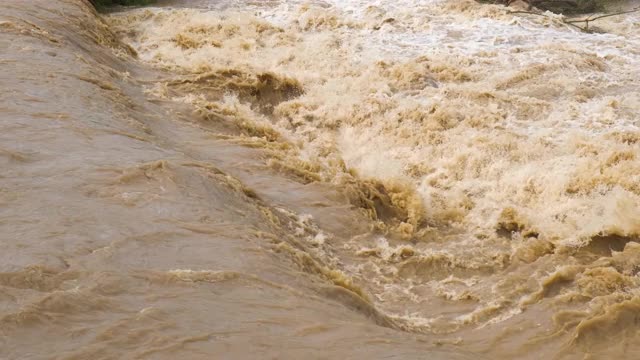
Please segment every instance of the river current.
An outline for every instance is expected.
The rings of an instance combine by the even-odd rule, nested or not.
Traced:
[[[5,0],[0,6],[0,244],[0,359],[224,358],[573,359],[636,358],[640,353],[640,114],[640,12],[594,20],[588,33],[566,23],[561,15],[517,12],[525,8],[488,5],[468,0],[328,1],[162,0],[152,7],[122,9],[101,15],[85,0]]]

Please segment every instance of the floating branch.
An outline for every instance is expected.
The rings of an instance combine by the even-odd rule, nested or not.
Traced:
[[[563,19],[562,22],[570,26],[580,29],[581,31],[590,32],[589,27],[590,22],[609,17],[627,14],[636,12],[640,11],[640,7],[625,11],[607,14],[601,15],[592,15],[584,19],[571,20],[567,20]],[[544,17],[548,17],[545,13],[532,11],[508,11],[509,14],[524,14],[535,15]],[[586,25],[583,27],[576,25],[576,24],[584,23]]]
[[[565,20],[564,22],[568,24],[585,23],[584,31],[589,31],[589,23],[596,20],[609,17],[626,14],[632,13],[640,11],[640,7],[631,10],[613,13],[609,14],[601,15],[593,17],[593,15],[586,18],[587,19],[575,20]]]

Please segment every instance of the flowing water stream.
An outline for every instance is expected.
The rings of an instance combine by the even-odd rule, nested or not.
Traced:
[[[0,248],[0,358],[106,358],[319,358],[568,359],[637,358],[640,346],[640,13],[599,19],[588,34],[564,23],[559,15],[512,14],[508,8],[466,0],[336,1],[161,0],[156,7],[125,9],[99,16],[85,0],[5,0],[0,6]]]

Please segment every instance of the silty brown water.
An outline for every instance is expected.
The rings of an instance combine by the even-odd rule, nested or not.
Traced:
[[[254,358],[345,357],[448,358],[633,357],[636,352],[639,235],[638,72],[640,67],[637,13],[598,21],[599,33],[585,34],[563,24],[558,16],[531,17],[468,1],[286,2],[164,1],[161,7],[128,10],[99,17],[85,1],[16,1],[2,3],[2,79],[1,108],[3,113],[1,198],[2,254],[2,356],[9,358]]]

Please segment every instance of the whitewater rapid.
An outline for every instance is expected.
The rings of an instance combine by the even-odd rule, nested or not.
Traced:
[[[295,358],[317,352],[319,358],[388,356],[402,358],[579,358],[634,357],[640,350],[636,345],[640,252],[640,14],[634,13],[594,21],[589,34],[566,24],[562,15],[512,13],[516,8],[480,4],[469,0],[335,1],[160,1],[157,7],[125,9],[101,16],[82,0],[10,1],[0,16],[2,80],[0,107],[4,117],[0,154],[7,175],[0,176],[0,226],[5,230],[0,281],[1,355],[17,359],[29,348],[34,358],[97,358],[254,357]]]

